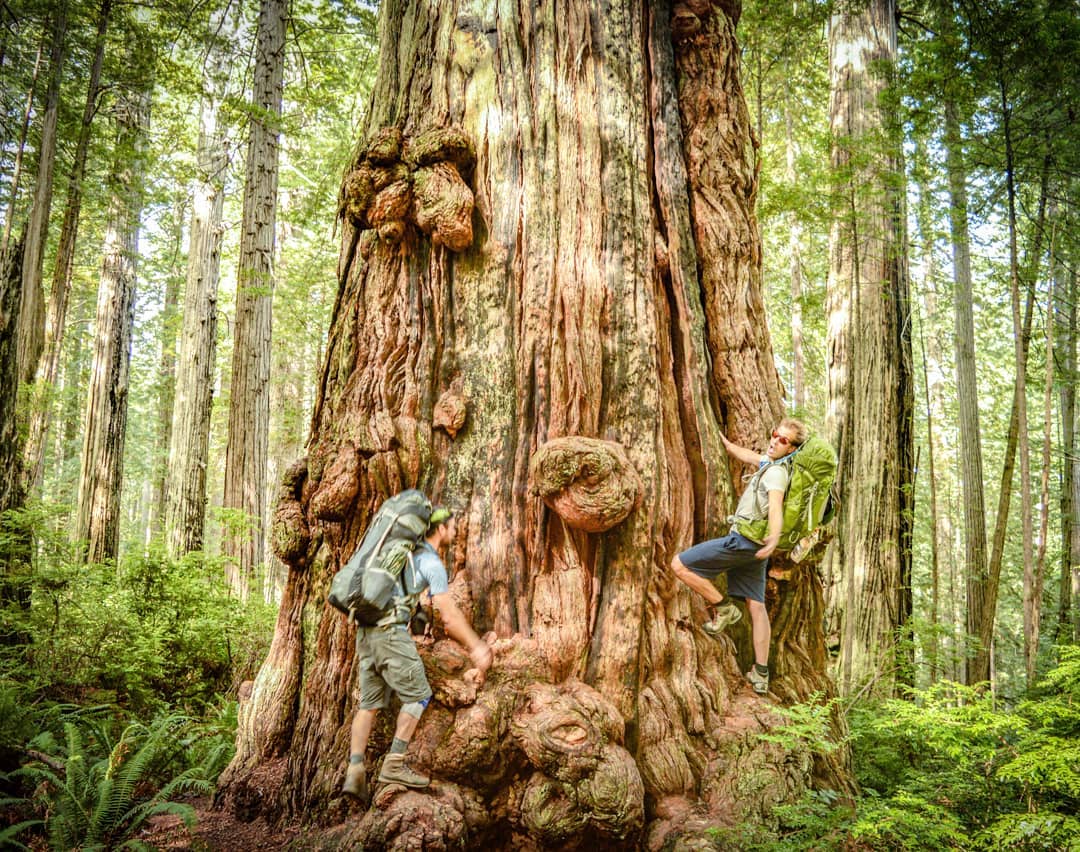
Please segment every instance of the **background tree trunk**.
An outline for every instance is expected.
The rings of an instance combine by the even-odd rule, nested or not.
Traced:
[[[62,0],[54,14],[50,54],[49,77],[40,140],[37,177],[24,247],[22,266],[23,275],[18,342],[19,382],[30,382],[35,374],[43,343],[45,312],[44,294],[42,284],[42,267],[51,209],[61,80],[63,68],[67,25],[67,4]]]
[[[754,735],[780,722],[742,680],[733,642],[704,635],[702,603],[676,584],[668,568],[672,556],[692,542],[724,531],[734,495],[718,431],[722,411],[758,444],[781,408],[760,303],[760,244],[753,212],[756,183],[748,116],[738,81],[734,4],[679,6],[616,2],[597,15],[586,2],[450,9],[415,0],[389,0],[380,7],[380,66],[362,140],[344,184],[340,284],[308,451],[284,476],[274,522],[275,552],[290,566],[274,641],[241,714],[236,757],[219,781],[219,802],[242,814],[339,822],[327,842],[396,848],[427,842],[464,843],[477,848],[537,848],[555,845],[672,843],[712,825],[759,817],[804,790],[814,769],[807,750],[775,748]],[[414,741],[417,760],[439,776],[440,784],[421,795],[388,788],[363,820],[332,798],[344,767],[355,675],[352,628],[324,604],[329,577],[349,557],[378,502],[405,485],[416,485],[457,509],[460,533],[445,559],[456,568],[452,588],[478,629],[493,632],[496,663],[479,694],[461,680],[465,659],[451,642],[422,649],[436,694]],[[769,588],[776,626],[775,692],[784,695],[825,682],[820,584],[812,571]],[[835,789],[850,783],[841,760],[827,769]],[[384,730],[374,738],[372,753],[389,743]]]
[[[149,113],[148,91],[127,91],[115,106],[117,138],[110,178],[111,194],[95,325],[95,349],[87,398],[75,538],[84,543],[87,562],[100,562],[117,557],[119,543],[120,500],[127,415],[127,396],[135,291],[135,271],[142,200],[143,168],[142,149]]]
[[[203,82],[205,94],[200,103],[201,124],[196,159],[197,171],[192,200],[187,273],[184,289],[183,313],[167,469],[165,530],[168,551],[175,557],[202,548],[205,522],[207,468],[216,358],[217,298],[220,273],[223,209],[228,160],[226,147],[227,133],[219,113],[228,91],[228,63],[225,43],[230,29],[235,36],[235,16],[226,16],[207,34],[208,48]]]
[[[0,386],[6,390],[0,396],[0,515],[22,504],[21,469],[21,442],[19,438],[17,419],[17,394],[9,392],[18,386],[17,371],[18,367],[17,354],[21,283],[22,244],[19,240],[13,245],[0,251]]]
[[[1060,497],[1061,525],[1061,561],[1057,625],[1055,636],[1056,642],[1065,643],[1072,634],[1072,573],[1080,564],[1080,519],[1076,518],[1080,503],[1076,470],[1076,432],[1075,423],[1077,370],[1076,365],[1077,310],[1076,299],[1076,273],[1068,271],[1061,259],[1053,271],[1054,291],[1054,319],[1061,344],[1056,348],[1059,379],[1059,399],[1063,464]]]
[[[830,26],[832,164],[837,177],[838,209],[830,235],[830,268],[828,286],[828,431],[839,450],[842,512],[832,550],[830,575],[838,579],[830,603],[840,624],[840,689],[849,695],[873,682],[876,693],[891,694],[898,675],[898,633],[910,615],[910,539],[912,496],[913,427],[912,368],[900,154],[888,117],[887,74],[896,56],[895,4],[890,0],[874,0],[857,12],[833,14]]]
[[[45,321],[43,358],[36,379],[38,401],[31,411],[25,463],[26,484],[29,489],[40,489],[45,449],[52,416],[51,396],[56,383],[67,317],[68,301],[72,284],[74,260],[82,201],[82,186],[85,173],[93,120],[97,112],[106,35],[111,9],[111,0],[103,0],[98,22],[98,27],[85,104],[67,189],[67,195]]]
[[[2,241],[0,251],[6,251],[9,246],[11,233],[19,198],[19,192],[22,173],[22,166],[37,87],[44,45],[42,42],[38,47],[30,82],[21,124],[19,139],[12,171],[10,196],[6,214]],[[18,265],[21,269],[21,259]]]
[[[263,540],[265,476],[269,422],[269,377],[271,362],[271,314],[274,285],[273,264],[278,177],[278,144],[283,82],[286,3],[282,0],[262,0],[257,28],[256,63],[244,195],[228,429],[223,506],[243,513],[242,529],[229,529],[222,538],[222,551],[234,561],[228,568],[231,586],[245,600],[252,575],[263,562]]]

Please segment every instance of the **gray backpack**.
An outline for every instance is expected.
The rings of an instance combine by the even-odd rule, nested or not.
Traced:
[[[422,492],[411,488],[386,500],[375,514],[355,553],[333,578],[328,597],[329,603],[359,625],[374,626],[391,611],[393,597],[407,594],[401,577],[404,567],[411,559],[414,548],[424,539],[432,512],[432,503]]]

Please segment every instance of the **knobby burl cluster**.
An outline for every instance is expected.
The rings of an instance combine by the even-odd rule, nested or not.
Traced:
[[[462,130],[454,127],[435,127],[409,137],[396,127],[381,128],[357,155],[341,189],[339,213],[357,228],[391,244],[400,243],[411,224],[430,237],[433,244],[457,252],[466,250],[473,242],[472,217],[475,196],[467,183],[475,164],[475,154],[472,143]],[[369,251],[374,239],[361,240],[361,251]]]

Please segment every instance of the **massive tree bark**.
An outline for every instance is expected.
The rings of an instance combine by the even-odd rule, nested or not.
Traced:
[[[873,0],[868,4],[832,15],[829,34],[831,89],[832,164],[836,178],[836,210],[830,235],[830,267],[828,283],[828,431],[839,449],[840,463],[838,472],[843,510],[832,552],[833,613],[840,626],[840,689],[849,695],[871,684],[876,693],[889,695],[905,666],[897,639],[910,614],[910,547],[913,452],[911,348],[900,153],[893,114],[885,100],[889,70],[897,55],[894,0]]]
[[[750,663],[748,630],[715,641],[702,633],[703,604],[675,581],[668,567],[674,553],[722,530],[735,493],[718,431],[723,421],[760,443],[782,406],[760,302],[760,241],[754,215],[755,165],[734,37],[737,4],[611,3],[601,12],[587,3],[441,7],[419,0],[388,0],[380,8],[381,63],[365,128],[343,188],[340,282],[308,451],[284,476],[274,522],[274,548],[290,570],[272,648],[241,711],[236,757],[219,782],[219,802],[242,814],[339,824],[322,837],[326,847],[417,848],[424,843],[510,849],[677,843],[711,826],[767,817],[773,804],[795,798],[813,781],[848,790],[843,757],[815,765],[805,746],[785,750],[756,737],[782,723],[770,705],[826,690],[821,585],[811,568],[769,585],[774,625],[774,698],[755,697],[739,674]],[[466,657],[449,641],[421,648],[436,693],[414,741],[415,760],[433,770],[438,782],[425,793],[385,787],[366,815],[334,797],[344,765],[356,680],[352,628],[324,603],[329,579],[351,554],[378,502],[408,484],[457,509],[460,535],[445,559],[456,568],[452,590],[478,629],[492,633],[496,662],[482,690],[462,680]],[[373,755],[389,743],[385,729],[373,739]]]
[[[228,529],[222,539],[222,551],[233,559],[228,574],[233,589],[246,600],[250,579],[263,560],[267,444],[269,425],[269,377],[271,362],[271,315],[274,284],[273,263],[278,177],[279,123],[282,106],[286,3],[282,0],[262,0],[257,28],[253,105],[247,159],[237,291],[223,506],[242,513],[242,529]]]
[[[110,173],[110,198],[95,324],[95,347],[86,407],[75,538],[84,545],[87,562],[100,562],[116,558],[119,544],[120,502],[128,402],[127,395],[136,280],[136,261],[143,192],[144,167],[142,148],[149,116],[149,91],[125,91],[114,108],[117,133],[113,164]]]
[[[38,399],[31,412],[24,465],[27,489],[40,489],[46,443],[53,413],[50,396],[56,383],[67,317],[68,300],[72,285],[74,260],[82,203],[82,191],[93,121],[97,111],[106,36],[111,10],[111,0],[103,0],[99,16],[95,47],[87,88],[87,94],[68,183],[66,200],[45,320],[43,354],[35,382]]]
[[[18,377],[21,382],[31,381],[35,374],[43,343],[45,315],[44,291],[42,284],[42,265],[52,202],[58,116],[60,103],[60,89],[64,60],[67,29],[67,3],[62,0],[53,14],[48,86],[43,116],[39,149],[37,177],[24,246],[22,269],[21,305],[18,338]]]
[[[228,90],[228,65],[226,53],[227,23],[235,36],[235,17],[227,16],[208,32],[208,51],[204,75],[204,94],[200,104],[200,131],[196,161],[196,181],[192,197],[187,274],[184,290],[183,314],[168,458],[164,524],[167,548],[174,557],[202,548],[206,507],[206,475],[216,358],[217,300],[220,271],[223,209],[227,171],[226,130],[219,114]]]

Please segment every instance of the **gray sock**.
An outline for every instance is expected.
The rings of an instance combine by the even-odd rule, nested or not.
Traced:
[[[394,738],[390,748],[389,753],[394,754],[405,754],[408,747],[408,741],[395,737]]]
[[[351,754],[349,760],[349,764],[361,764],[365,763],[363,754]]]
[[[755,671],[760,675],[765,676],[769,676],[769,669],[768,665],[763,665],[755,663]]]

